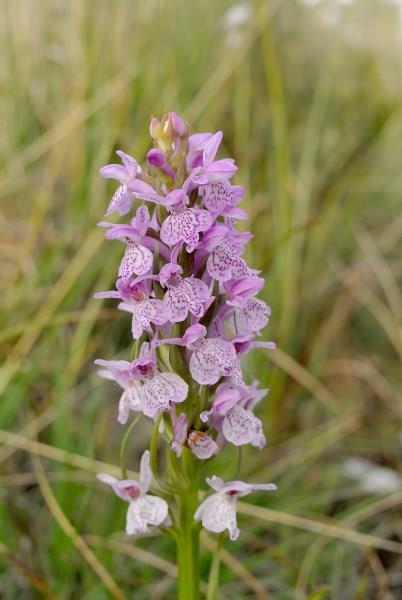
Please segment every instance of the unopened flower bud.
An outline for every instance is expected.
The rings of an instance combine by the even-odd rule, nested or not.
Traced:
[[[173,112],[168,112],[162,117],[163,129],[166,137],[172,139],[172,141],[178,137],[183,137],[187,135],[187,127],[184,121],[177,113]]]
[[[153,140],[156,140],[162,133],[162,129],[161,124],[159,119],[155,117],[152,117],[150,124],[150,134]]]
[[[176,175],[174,171],[167,161],[165,154],[160,149],[154,148],[149,151],[147,155],[147,160],[149,164],[161,170],[171,178],[175,179]]]

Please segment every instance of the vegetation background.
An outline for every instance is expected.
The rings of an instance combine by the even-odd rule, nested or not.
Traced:
[[[402,96],[402,15],[396,2],[383,0],[277,0],[233,3],[229,0],[0,0],[1,229],[0,506],[0,597],[8,600],[46,598],[97,600],[109,598],[175,598],[175,559],[172,541],[158,537],[130,540],[123,533],[125,506],[94,481],[96,471],[116,468],[122,429],[116,421],[117,391],[96,377],[95,357],[126,356],[131,341],[127,319],[110,304],[92,300],[94,292],[111,286],[121,252],[120,244],[106,243],[97,225],[113,188],[98,176],[98,170],[120,147],[142,160],[149,145],[148,119],[168,108],[182,113],[195,130],[224,130],[225,151],[236,158],[254,233],[249,259],[268,278],[264,296],[274,311],[267,335],[278,343],[278,351],[254,354],[246,369],[272,390],[260,408],[269,442],[264,452],[244,452],[240,478],[278,482],[278,493],[258,496],[240,506],[241,537],[237,543],[225,542],[219,598],[328,599],[394,599],[402,597],[401,447],[402,443],[400,380],[402,295],[397,283],[401,273]],[[134,469],[150,432],[144,428],[133,437],[129,456]],[[215,540],[204,535],[202,571],[206,583]],[[228,450],[223,467],[229,472],[238,458]]]

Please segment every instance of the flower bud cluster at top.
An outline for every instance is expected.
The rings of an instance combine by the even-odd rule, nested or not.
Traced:
[[[117,212],[123,217],[136,210],[127,223],[100,222],[106,231],[106,239],[121,241],[126,248],[118,270],[115,290],[96,293],[97,298],[117,298],[119,309],[130,313],[132,335],[138,349],[133,361],[97,359],[101,376],[115,381],[122,389],[118,413],[118,421],[125,425],[131,412],[142,414],[158,423],[176,456],[180,458],[185,447],[200,461],[206,461],[221,451],[227,443],[240,447],[246,443],[261,448],[266,444],[261,421],[252,411],[268,390],[258,388],[258,382],[246,383],[241,370],[241,358],[255,347],[273,348],[275,344],[256,340],[269,321],[270,309],[257,295],[265,283],[258,272],[248,266],[242,254],[252,234],[236,229],[236,222],[248,216],[238,205],[244,193],[243,187],[230,183],[237,170],[233,158],[216,159],[223,132],[189,134],[187,124],[175,112],[167,112],[161,119],[151,118],[150,131],[154,147],[147,153],[147,163],[144,170],[128,153],[117,151],[122,164],[110,164],[101,168],[100,175],[119,182],[105,216]],[[152,477],[147,450],[141,460],[141,481],[115,479],[101,474],[100,479],[112,486],[116,494],[130,503],[127,518],[127,533],[146,533],[148,524],[159,525],[167,520],[168,508],[164,499],[147,494]],[[236,481],[226,483],[214,476],[206,480],[216,492],[202,502],[195,514],[206,529],[217,532],[228,529],[232,540],[237,538],[236,497],[248,494],[254,489],[274,489],[273,484],[254,485]]]

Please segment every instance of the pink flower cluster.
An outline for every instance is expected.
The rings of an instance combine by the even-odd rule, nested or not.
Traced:
[[[240,446],[247,444],[262,448],[265,442],[261,420],[254,414],[255,407],[268,391],[257,387],[257,382],[248,385],[242,375],[241,358],[255,347],[274,348],[274,343],[255,340],[269,321],[270,309],[257,295],[265,283],[257,271],[249,267],[243,256],[245,246],[252,236],[249,232],[239,232],[235,223],[248,217],[238,205],[244,193],[243,187],[230,183],[238,168],[231,158],[216,159],[223,132],[188,134],[187,126],[176,113],[171,112],[158,119],[152,118],[150,129],[154,144],[147,156],[147,164],[144,169],[130,156],[121,151],[116,152],[123,164],[109,164],[100,169],[101,176],[119,181],[119,185],[106,211],[107,217],[117,211],[123,218],[135,207],[135,215],[126,223],[101,222],[108,240],[118,240],[124,244],[124,252],[118,271],[115,290],[97,293],[97,298],[117,298],[119,309],[131,314],[132,337],[140,343],[138,356],[131,361],[97,359],[101,376],[115,381],[122,389],[118,414],[119,423],[126,423],[131,412],[140,413],[153,420],[159,420],[170,440],[171,449],[179,458],[186,447],[202,462],[211,458],[229,444]],[[146,494],[151,482],[149,454],[145,451],[141,465],[142,482],[126,480],[119,481],[103,474],[98,477],[113,488],[116,494],[130,503],[127,521],[127,533],[145,533],[148,524],[159,525],[167,521],[168,511],[165,500]],[[237,481],[225,483],[215,476],[206,480],[216,492],[202,502],[195,514],[207,530],[218,532],[228,529],[232,540],[237,538],[236,497],[248,494],[254,489],[275,490],[274,484],[253,485]]]

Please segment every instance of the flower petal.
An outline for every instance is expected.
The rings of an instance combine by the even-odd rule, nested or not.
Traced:
[[[236,367],[237,358],[235,350],[232,344],[218,338],[211,339],[203,339],[199,346],[195,348],[190,360],[190,371],[194,379],[201,384],[208,384],[212,385],[218,382],[221,376],[228,376],[232,374]]]
[[[237,167],[234,163],[234,160],[226,158],[213,162],[209,165],[207,170],[208,174],[208,179],[209,183],[213,183],[228,179],[232,177],[237,171]]]
[[[132,205],[133,197],[132,192],[127,189],[126,185],[120,185],[114,194],[105,214],[107,216],[117,210],[120,214],[122,216],[126,215],[130,210]]]
[[[149,249],[142,245],[130,240],[127,243],[126,250],[120,265],[118,273],[119,277],[128,280],[133,274],[140,275],[148,273],[152,267],[153,263],[153,254]]]
[[[190,209],[185,209],[180,212],[174,213],[168,216],[162,224],[160,232],[161,240],[168,245],[174,245],[181,241],[187,242],[192,240],[194,236],[197,232],[196,227],[196,220]]]
[[[152,378],[146,379],[143,385],[144,402],[143,411],[146,416],[153,418],[161,411],[166,412],[170,409],[171,403],[178,403],[182,402],[187,398],[188,390],[188,385],[180,376],[174,373],[157,373]]]
[[[256,417],[252,413],[237,405],[234,405],[226,414],[222,426],[222,430],[226,440],[232,443],[236,446],[240,446],[245,444],[252,443],[255,439],[257,446],[265,441],[262,431],[262,425],[260,420]]]
[[[133,500],[130,504],[127,512],[126,523],[126,531],[128,535],[135,535],[148,533],[148,525],[159,525],[163,523],[167,517],[168,513],[168,506],[165,500],[155,496],[145,495]]]
[[[215,441],[214,441],[210,435],[205,432],[197,431],[191,431],[188,437],[188,445],[191,450],[195,456],[200,459],[204,460],[209,458],[218,452],[219,448]]]
[[[235,496],[231,497],[219,492],[210,496],[200,504],[194,516],[195,520],[201,520],[204,528],[212,532],[217,533],[223,532],[227,528],[229,531],[231,540],[237,539],[239,532],[236,519],[236,500]]]
[[[218,131],[213,135],[209,138],[204,147],[203,152],[203,158],[204,168],[210,165],[214,159],[217,153],[218,149],[223,137],[222,131]]]
[[[182,448],[187,438],[188,421],[186,413],[180,413],[180,415],[175,419],[173,429],[173,439],[171,447],[178,457],[180,457],[182,453]]]
[[[186,295],[186,290],[183,286],[179,285],[169,288],[166,292],[163,301],[166,305],[171,314],[169,318],[173,323],[180,322],[185,320],[187,316],[191,299],[187,293]]]
[[[137,208],[135,219],[135,227],[137,230],[139,236],[143,237],[146,233],[150,223],[150,215],[148,207],[146,205],[142,205]]]
[[[150,453],[147,449],[143,454],[141,458],[140,467],[140,482],[142,487],[143,493],[146,493],[149,489],[151,485],[152,479],[152,471],[150,467]]]
[[[168,310],[166,306],[162,300],[154,299],[148,299],[140,303],[139,310],[144,327],[146,330],[145,324],[151,322],[157,325],[162,325],[166,323],[169,319],[170,315]]]
[[[207,261],[207,269],[209,274],[215,279],[219,281],[227,281],[235,277],[240,277],[243,275],[248,275],[248,269],[244,260],[234,253],[233,249],[227,243],[222,243],[213,250]]]
[[[114,179],[122,183],[126,182],[127,176],[127,172],[124,166],[117,164],[112,163],[104,166],[100,168],[99,173],[103,178]]]
[[[118,420],[121,424],[125,424],[127,422],[130,410],[138,412],[142,411],[142,405],[141,388],[139,384],[133,384],[128,387],[123,393],[120,399],[119,404],[119,409]]]
[[[198,208],[190,209],[195,218],[197,232],[202,232],[208,230],[212,225],[214,219],[212,215],[206,210]]]
[[[136,160],[132,157],[126,153],[121,150],[116,151],[116,153],[119,156],[123,163],[125,168],[126,168],[127,174],[130,178],[135,178],[137,174],[141,172],[141,169]]]
[[[265,302],[257,298],[250,298],[246,303],[244,307],[238,311],[238,317],[237,322],[238,322],[240,331],[257,333],[268,324],[271,310]]]
[[[141,489],[140,485],[137,481],[129,479],[119,480],[107,474],[102,473],[97,475],[97,478],[111,487],[117,496],[124,500],[131,502],[133,499],[137,499],[141,493]]]

